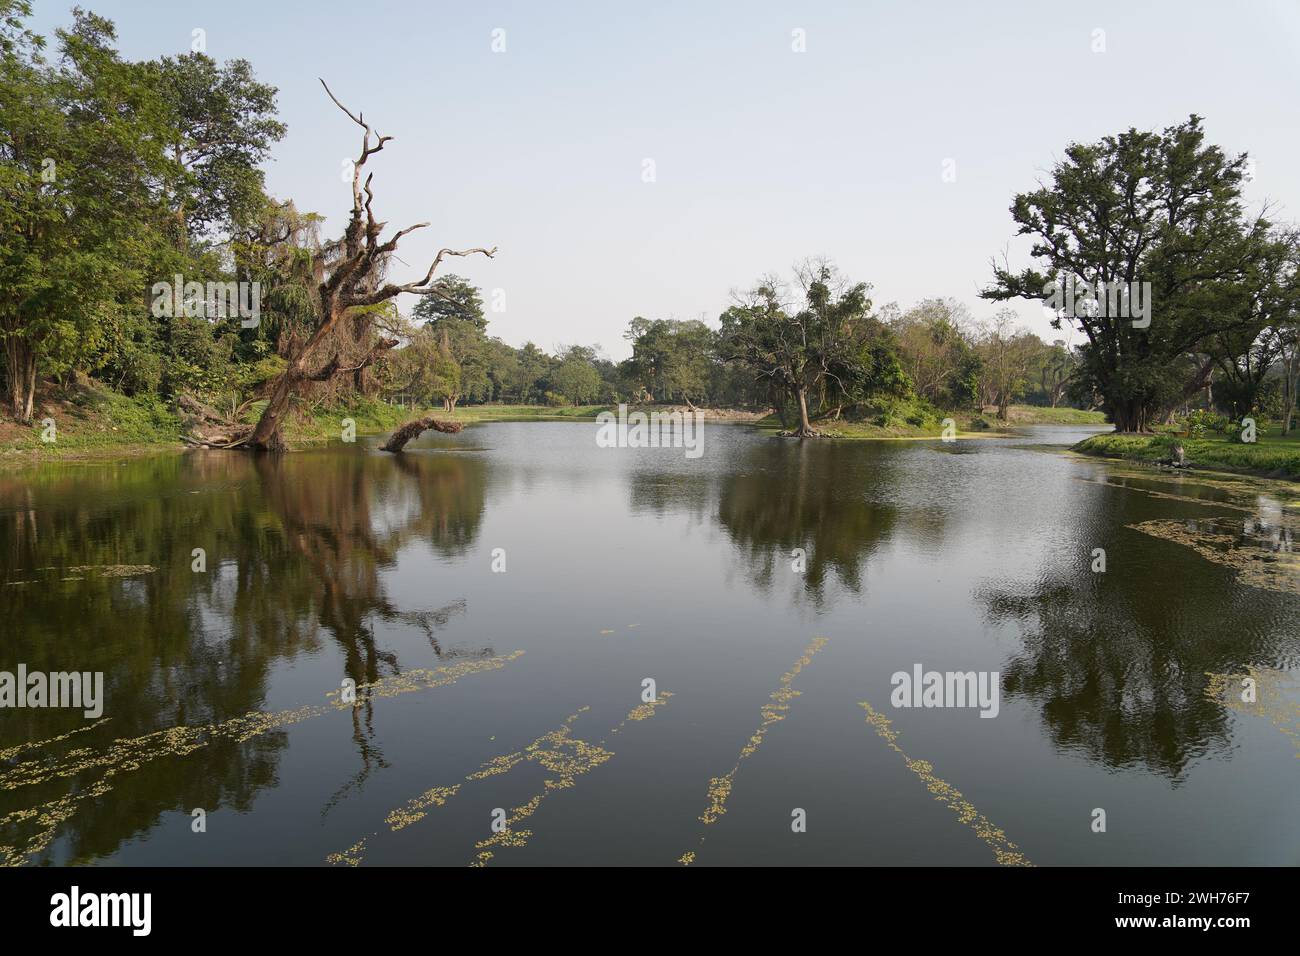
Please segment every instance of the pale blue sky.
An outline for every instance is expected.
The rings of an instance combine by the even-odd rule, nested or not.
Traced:
[[[490,332],[513,344],[599,343],[615,359],[628,354],[621,333],[632,316],[716,319],[732,290],[811,253],[832,257],[850,276],[872,282],[877,304],[953,295],[984,319],[996,309],[976,297],[989,275],[989,258],[1010,246],[1013,262],[1023,262],[1007,209],[1013,193],[1031,187],[1071,140],[1089,141],[1124,129],[1165,127],[1199,112],[1212,140],[1231,152],[1250,151],[1257,168],[1247,197],[1278,203],[1277,218],[1300,221],[1300,1],[1116,3],[796,3],[792,2],[516,3],[79,0],[117,23],[123,53],[144,59],[189,49],[192,29],[203,28],[212,57],[250,59],[260,78],[279,87],[280,114],[290,128],[267,171],[272,193],[329,216],[330,231],[340,230],[349,201],[341,161],[357,152],[359,132],[326,98],[316,79],[322,75],[344,103],[396,139],[374,159],[377,214],[395,227],[427,219],[433,227],[403,240],[398,278],[415,278],[439,246],[499,245],[498,258],[451,264],[486,290],[504,289],[507,311],[491,315]],[[68,20],[71,1],[36,0],[36,26],[43,32]],[[1025,324],[1047,338],[1056,337],[1035,305],[1020,303]],[[506,53],[492,53],[492,30],[505,30]],[[794,29],[806,30],[806,53],[792,52]],[[955,159],[956,182],[942,182],[943,161]],[[641,181],[646,158],[655,160],[657,182]],[[1091,52],[1095,29],[1105,30],[1105,53]]]

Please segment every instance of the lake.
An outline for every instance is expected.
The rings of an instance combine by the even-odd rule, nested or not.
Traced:
[[[366,440],[274,457],[215,452],[26,467],[0,472],[0,671],[103,673],[102,716],[49,707],[0,709],[0,854],[7,862],[195,865],[1300,864],[1296,801],[1300,723],[1300,577],[1295,560],[1296,486],[1248,479],[1139,470],[1064,453],[1087,429],[1037,426],[1014,437],[944,442],[785,441],[741,425],[708,425],[699,459],[672,448],[597,448],[594,421],[478,424],[455,436],[427,435],[395,458]],[[932,671],[947,676],[939,706],[899,706],[897,695]],[[962,674],[984,675],[994,708],[954,703]]]

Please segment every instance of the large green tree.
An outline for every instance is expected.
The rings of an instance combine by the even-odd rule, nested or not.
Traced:
[[[219,239],[229,235],[236,224],[254,221],[262,211],[264,177],[260,165],[268,158],[271,145],[282,138],[287,127],[275,117],[276,88],[257,81],[247,60],[237,59],[221,65],[203,53],[192,52],[178,57],[164,57],[148,65],[161,94],[170,135],[165,147],[177,174],[167,185],[169,202],[180,238],[214,236]]]
[[[1261,215],[1247,216],[1240,194],[1247,156],[1230,157],[1206,140],[1199,116],[1194,116],[1161,132],[1128,131],[1090,144],[1071,144],[1052,171],[1050,183],[1016,196],[1010,209],[1020,235],[1031,237],[1034,265],[1017,271],[1006,265],[994,267],[994,283],[981,294],[995,300],[1022,298],[1046,300],[1052,288],[1133,288],[1147,301],[1121,309],[1092,305],[1082,296],[1070,308],[1068,296],[1057,297],[1054,327],[1071,322],[1087,339],[1081,350],[1081,379],[1101,396],[1104,408],[1119,431],[1144,431],[1189,385],[1185,354],[1205,351],[1214,336],[1247,330],[1258,318],[1241,305],[1242,283],[1268,247],[1268,224]]]
[[[31,7],[23,0],[0,0],[0,224],[0,338],[3,342],[9,413],[23,422],[32,418],[36,382],[42,373],[85,364],[101,342],[109,315],[121,298],[142,299],[159,209],[154,185],[175,171],[161,150],[169,132],[146,67],[122,61],[113,47],[116,36],[111,22],[77,10],[72,27],[57,32],[60,57],[57,66],[45,62],[42,39],[23,28]]]

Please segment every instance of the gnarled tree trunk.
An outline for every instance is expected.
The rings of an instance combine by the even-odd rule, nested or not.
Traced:
[[[313,369],[313,364],[320,361],[316,348],[351,310],[383,303],[405,292],[421,295],[431,294],[433,274],[445,256],[466,256],[477,253],[492,257],[497,249],[476,248],[464,250],[440,249],[422,280],[403,284],[382,282],[389,257],[393,255],[402,237],[429,224],[424,222],[398,231],[385,243],[379,238],[385,224],[377,221],[371,209],[373,171],[362,182],[361,171],[369,157],[380,150],[394,137],[378,135],[360,114],[353,114],[337,100],[322,79],[322,85],[336,106],[364,130],[362,152],[354,164],[351,216],[327,275],[318,287],[319,325],[271,387],[268,404],[254,429],[237,445],[262,450],[282,448],[282,428],[295,395],[304,381],[326,381],[338,374],[357,372],[371,364],[380,354],[398,344],[395,339],[381,339],[358,365],[343,368],[338,354]]]
[[[427,430],[434,430],[445,433],[459,433],[463,427],[463,423],[445,421],[430,417],[410,421],[394,432],[387,442],[382,446],[382,450],[394,453],[402,452],[406,444]]]

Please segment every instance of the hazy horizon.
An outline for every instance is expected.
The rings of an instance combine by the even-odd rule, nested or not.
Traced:
[[[402,240],[394,276],[405,281],[422,275],[437,249],[498,245],[497,259],[450,260],[442,272],[457,272],[481,287],[490,309],[494,290],[504,290],[505,312],[489,312],[489,333],[515,345],[597,344],[613,359],[629,354],[622,333],[633,316],[716,320],[733,290],[809,255],[829,256],[848,276],[871,283],[876,306],[952,296],[984,320],[1001,306],[978,299],[994,255],[1026,262],[1007,209],[1014,194],[1032,187],[1072,141],[1090,141],[1129,128],[1163,128],[1202,114],[1209,141],[1254,158],[1255,178],[1245,190],[1252,207],[1269,200],[1275,221],[1300,220],[1300,185],[1293,163],[1300,137],[1273,106],[1295,96],[1300,7],[1276,2],[1233,8],[1231,19],[1206,2],[1046,10],[1023,2],[992,9],[944,3],[842,10],[834,4],[763,3],[709,12],[681,2],[625,10],[575,3],[557,11],[504,2],[471,8],[411,3],[371,3],[360,20],[353,5],[317,3],[309,14],[238,0],[214,9],[193,1],[149,11],[121,0],[89,0],[86,7],[116,22],[122,54],[135,60],[187,52],[195,29],[205,30],[206,52],[219,61],[242,56],[278,93],[279,114],[289,129],[267,168],[268,191],[326,216],[325,234],[340,232],[349,203],[342,162],[357,153],[360,132],[328,101],[317,79],[324,77],[341,101],[395,140],[373,160],[376,214],[393,230],[426,219],[433,225]],[[46,35],[69,22],[72,3],[37,0],[33,27]],[[1048,340],[1069,336],[1051,329],[1039,306],[1013,303],[1025,326]],[[1208,21],[1221,41],[1208,49],[1202,38]],[[956,181],[944,182],[945,160],[955,163]],[[655,182],[643,181],[646,159],[654,161]]]

